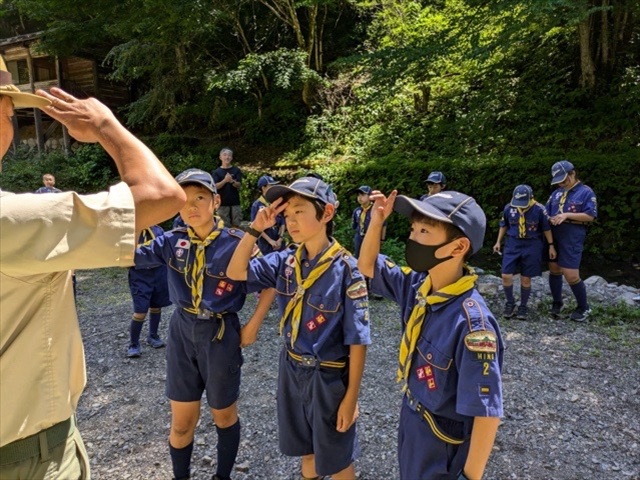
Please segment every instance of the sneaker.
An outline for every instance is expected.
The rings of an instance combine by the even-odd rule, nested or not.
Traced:
[[[561,317],[561,313],[563,305],[561,302],[553,302],[551,307],[550,314],[551,318],[556,319],[560,319]]]
[[[516,305],[513,303],[505,303],[505,305],[503,313],[503,317],[505,318],[509,318],[513,317],[516,311]]]
[[[165,343],[160,338],[157,334],[155,335],[149,335],[147,338],[147,344],[156,349],[161,348],[165,346]]]
[[[141,349],[140,344],[130,344],[127,351],[127,357],[130,358],[137,358],[141,356]]]
[[[520,305],[517,311],[517,313],[516,318],[520,320],[527,320],[528,318],[528,307],[526,306]]]
[[[586,322],[591,313],[591,309],[590,308],[584,309],[577,308],[574,312],[571,313],[570,318],[572,321],[579,322]]]

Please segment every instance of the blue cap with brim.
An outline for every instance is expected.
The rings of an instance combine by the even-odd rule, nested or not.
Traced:
[[[479,251],[483,244],[486,227],[486,217],[484,212],[474,199],[462,193],[453,191],[445,191],[426,197],[422,201],[401,195],[396,198],[394,206],[395,211],[411,219],[414,211],[432,219],[451,224],[459,228],[470,241],[472,253]]]
[[[207,189],[213,193],[217,193],[214,181],[212,177],[209,173],[199,169],[192,168],[184,171],[179,174],[176,178],[176,182],[181,185],[190,184],[195,184],[200,185]]]
[[[275,185],[279,183],[278,181],[277,181],[272,177],[268,175],[264,175],[259,178],[257,185],[260,188],[270,185]]]
[[[524,208],[528,206],[533,197],[533,193],[532,188],[528,185],[519,185],[514,189],[510,205],[513,207],[520,208]]]
[[[278,185],[273,186],[266,192],[265,197],[270,203],[289,193],[294,193],[313,200],[317,200],[325,204],[330,204],[336,206],[337,202],[337,198],[331,187],[321,180],[313,177],[303,177],[296,180],[288,186]]]
[[[362,185],[356,189],[356,192],[365,194],[370,195],[372,190],[371,187],[370,187],[366,185]]]
[[[445,175],[441,172],[437,171],[432,171],[429,175],[426,181],[428,183],[433,183],[445,185],[446,183],[446,179]]]
[[[551,185],[555,185],[564,181],[569,173],[575,169],[572,163],[566,160],[561,160],[553,165],[551,169],[552,178]]]

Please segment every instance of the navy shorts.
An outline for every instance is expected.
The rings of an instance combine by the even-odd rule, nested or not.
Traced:
[[[502,268],[502,274],[515,274],[519,273],[523,276],[530,277],[534,277],[541,276],[542,272],[543,252],[543,242],[538,239],[518,239],[507,235],[503,251]]]
[[[355,424],[346,432],[338,432],[336,428],[338,408],[345,394],[348,377],[348,369],[319,368],[302,366],[288,356],[287,350],[283,349],[280,356],[277,403],[280,451],[285,455],[292,456],[314,455],[317,475],[331,475],[347,468],[360,453]]]
[[[213,409],[225,409],[238,400],[243,359],[240,346],[240,326],[237,313],[226,313],[223,320],[210,319],[202,320],[180,308],[176,308],[170,321],[166,352],[167,367],[166,396],[171,400],[182,402],[200,401],[205,390],[208,404]],[[216,339],[222,320],[225,330],[221,340]]]
[[[583,225],[565,223],[552,227],[552,232],[557,255],[556,260],[548,260],[551,262],[557,262],[561,268],[575,269],[579,269],[587,231],[587,227]]]
[[[171,305],[168,288],[167,277],[167,271],[165,266],[148,269],[138,269],[130,268],[128,274],[128,280],[135,313],[146,313],[151,308],[161,308]]]
[[[463,468],[467,458],[470,442],[470,431],[466,436],[464,432],[465,428],[463,423],[455,422],[459,424],[458,429],[447,429],[446,433],[456,438],[465,439],[464,443],[457,445],[447,443],[435,436],[431,428],[420,412],[413,411],[407,404],[406,396],[403,400],[398,431],[398,455],[400,475],[401,480],[431,479],[446,480],[456,480]]]

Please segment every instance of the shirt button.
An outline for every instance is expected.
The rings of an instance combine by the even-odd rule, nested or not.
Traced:
[[[309,267],[309,263],[307,262],[305,262],[304,265],[305,267]]]
[[[431,360],[432,358],[432,354],[430,353],[428,353],[426,357],[428,359],[426,360]]]
[[[219,274],[219,276],[224,276],[224,272],[221,271]]]

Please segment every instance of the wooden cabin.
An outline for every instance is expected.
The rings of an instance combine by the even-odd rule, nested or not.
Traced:
[[[101,65],[101,60],[74,56],[66,57],[49,56],[38,52],[37,45],[44,32],[38,32],[4,39],[0,39],[0,53],[3,57],[9,71],[12,75],[14,85],[23,91],[34,92],[38,89],[48,90],[53,86],[59,87],[80,98],[96,97],[112,109],[120,107],[129,102],[129,92],[126,86],[108,79],[110,71]],[[14,146],[24,143],[37,147],[40,152],[50,149],[63,148],[68,151],[72,140],[65,128],[38,109],[20,109],[15,111],[14,122],[15,131]]]

